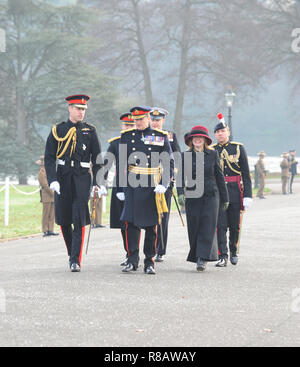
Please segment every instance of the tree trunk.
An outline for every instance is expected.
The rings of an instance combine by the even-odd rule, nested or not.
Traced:
[[[153,99],[151,82],[150,73],[147,61],[147,59],[144,46],[142,37],[142,33],[140,23],[140,17],[138,5],[138,1],[134,0],[132,2],[133,4],[135,16],[136,26],[136,30],[138,46],[139,52],[142,68],[144,83],[144,88],[145,94],[146,104],[150,106],[153,106]]]
[[[18,27],[17,36],[17,74],[16,97],[16,107],[17,139],[17,143],[19,147],[26,146],[28,145],[27,128],[26,116],[24,100],[23,72],[22,65],[23,65],[22,54],[21,45],[20,47],[21,39],[21,33]],[[27,175],[24,170],[25,164],[24,166],[21,162],[18,168],[18,174],[19,184],[27,184]],[[17,27],[20,24],[16,24]]]
[[[181,137],[182,119],[183,115],[184,101],[186,89],[187,67],[188,54],[189,46],[189,22],[190,2],[191,1],[187,0],[184,11],[181,44],[180,67],[178,84],[176,105],[174,121],[174,130],[178,137]]]

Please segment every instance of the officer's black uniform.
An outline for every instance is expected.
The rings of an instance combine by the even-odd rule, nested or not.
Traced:
[[[296,161],[294,156],[290,155],[289,159],[290,167],[290,174],[289,189],[289,193],[291,194],[293,193],[293,189],[292,189],[294,178],[297,174],[297,166],[298,162]],[[295,152],[295,150],[291,150],[288,152]]]
[[[121,232],[123,241],[124,249],[126,253],[126,257],[128,256],[127,253],[125,231],[125,221],[121,221],[120,219],[124,205],[124,202],[119,200],[116,195],[117,191],[116,182],[117,178],[117,174],[115,174],[112,190],[110,206],[110,228],[117,228],[121,229]],[[107,171],[111,168],[115,163],[116,173],[119,167],[119,147],[121,136],[113,138],[109,140],[109,146],[107,150],[106,155],[111,153],[113,159],[108,160],[107,162],[105,161]],[[129,125],[133,126],[134,124],[131,113],[125,113],[120,116],[120,120],[121,120],[123,124]],[[106,181],[107,179],[107,173],[106,175]]]
[[[223,171],[228,191],[230,204],[227,211],[219,210],[218,227],[218,243],[220,259],[228,259],[227,237],[226,236],[227,230],[229,227],[229,241],[230,257],[237,257],[238,244],[241,220],[241,212],[243,209],[243,197],[252,198],[252,187],[247,155],[244,146],[240,143],[228,141],[225,145],[215,144],[212,147],[219,152],[221,167]],[[228,126],[220,123],[215,128],[215,133],[218,129],[222,129]]]
[[[60,225],[70,259],[70,264],[76,264],[81,265],[81,256],[83,244],[85,226],[90,224],[90,218],[88,204],[91,186],[90,163],[92,161],[93,183],[95,187],[97,173],[100,167],[96,162],[97,157],[101,150],[96,131],[94,126],[84,122],[78,122],[75,124],[69,120],[55,125],[47,139],[45,151],[45,165],[49,186],[53,181],[58,181],[60,185],[60,196],[55,192],[55,222]],[[68,144],[68,139],[61,142],[57,141],[67,136],[71,132],[73,137]]]
[[[139,246],[141,229],[145,229],[145,233],[144,250],[145,258],[144,262],[145,270],[150,266],[154,267],[153,257],[155,256],[155,249],[157,242],[157,226],[159,221],[154,192],[155,187],[158,183],[159,162],[151,159],[151,153],[165,153],[170,156],[171,151],[167,133],[161,130],[152,130],[149,126],[143,130],[133,129],[121,132],[120,147],[126,147],[127,151],[125,156],[120,150],[120,162],[123,157],[123,164],[120,164],[120,168],[119,172],[120,176],[125,171],[125,180],[128,182],[124,184],[122,177],[117,180],[118,192],[123,192],[125,195],[125,202],[121,220],[125,220],[126,243],[128,258],[128,264],[132,264],[135,270],[138,266],[139,258]],[[133,116],[146,116],[150,111],[151,107],[136,107],[131,110]],[[174,163],[171,158],[170,167],[165,167],[163,175],[168,176],[168,184],[173,174]],[[140,181],[140,184],[135,187],[134,180]],[[143,153],[144,161],[139,154]],[[163,179],[163,184],[168,185]]]
[[[162,221],[161,230],[158,231],[157,247],[156,252],[157,258],[156,256],[156,261],[159,261],[166,253],[167,244],[168,236],[168,226],[170,213],[172,194],[172,192],[174,181],[173,179],[171,184],[168,188],[165,194],[165,197],[168,208],[168,212],[164,213]],[[171,149],[173,153],[177,152],[178,153],[182,153],[175,133],[170,131],[164,130],[168,134],[168,138],[170,143]],[[160,119],[164,118],[168,112],[166,110],[158,108],[153,108],[150,114],[152,119]],[[176,165],[176,156],[174,156],[175,160],[175,167]],[[163,237],[163,246],[162,243],[162,235]]]

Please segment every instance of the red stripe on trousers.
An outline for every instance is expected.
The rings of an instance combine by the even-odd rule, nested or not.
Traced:
[[[79,258],[79,265],[81,266],[82,253],[84,240],[85,234],[85,227],[86,226],[82,227],[82,233],[81,248]]]
[[[128,229],[128,223],[129,222],[125,221],[126,228],[125,229],[125,235],[126,247],[128,256],[130,256],[130,253],[128,243],[127,231]]]
[[[239,250],[239,246],[240,232],[241,224],[242,216],[242,212],[240,212],[240,216],[239,227],[239,236],[238,240],[236,244],[236,249]]]

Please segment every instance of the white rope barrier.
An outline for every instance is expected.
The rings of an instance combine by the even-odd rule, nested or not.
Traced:
[[[31,195],[35,194],[40,191],[40,188],[31,192],[27,192],[23,191],[18,188],[13,184],[9,182],[9,177],[6,177],[5,181],[5,185],[0,189],[0,192],[4,190],[5,190],[4,205],[4,225],[7,226],[9,225],[9,192],[10,186],[15,190],[21,194],[26,195]]]
[[[32,195],[40,191],[40,188],[39,188],[36,190],[32,192],[25,192],[17,188],[14,184],[10,183],[10,187],[11,186],[18,192],[25,195]]]

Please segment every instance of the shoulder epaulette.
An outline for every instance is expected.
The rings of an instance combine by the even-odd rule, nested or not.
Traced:
[[[243,144],[239,142],[234,142],[232,141],[229,143],[239,145],[243,145]]]
[[[108,140],[108,143],[110,143],[121,138],[121,136],[117,136],[119,137],[115,137]]]
[[[88,125],[88,126],[93,128],[96,129],[96,126],[90,123],[86,123],[86,121],[84,124]]]
[[[164,130],[158,129],[156,129],[156,128],[152,130],[157,131],[163,134],[168,135],[169,132]]]
[[[134,128],[130,129],[121,131],[121,134],[124,134],[128,132],[136,130],[137,129]]]
[[[61,122],[60,122],[53,125],[52,128],[55,128],[53,127],[58,126],[66,122],[63,122],[65,121]]]

